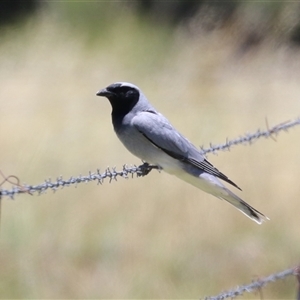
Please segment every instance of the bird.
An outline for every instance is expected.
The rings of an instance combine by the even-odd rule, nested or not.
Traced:
[[[252,220],[259,224],[270,219],[251,206],[230,190],[222,183],[225,182],[240,190],[241,188],[211,164],[196,146],[175,129],[167,119],[152,106],[143,93],[136,85],[126,82],[116,82],[100,90],[95,95],[105,97],[110,101],[112,109],[111,115],[113,127],[116,134],[119,139],[130,152],[145,162],[155,166],[160,169],[183,180],[188,183],[214,196],[231,204],[241,212]]]

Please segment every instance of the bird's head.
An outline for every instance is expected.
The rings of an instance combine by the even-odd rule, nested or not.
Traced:
[[[122,82],[116,82],[97,92],[96,95],[98,96],[102,96],[108,98],[112,106],[113,110],[118,111],[120,110],[125,111],[129,111],[136,105],[139,100],[140,96],[140,91],[138,87],[130,83]]]

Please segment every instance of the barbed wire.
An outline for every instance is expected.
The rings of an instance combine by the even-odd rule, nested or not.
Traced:
[[[206,300],[222,300],[227,298],[231,298],[232,299],[242,295],[245,293],[250,293],[256,291],[261,291],[262,288],[266,285],[272,282],[275,282],[279,280],[285,279],[286,277],[294,275],[299,281],[299,274],[300,266],[288,269],[287,269],[278,273],[273,274],[267,277],[256,280],[249,284],[238,287],[215,296],[210,296],[203,298]],[[299,293],[299,286],[298,288],[298,295]]]
[[[31,195],[35,193],[40,194],[45,193],[48,189],[55,191],[60,188],[71,186],[76,186],[80,183],[86,183],[91,181],[95,181],[99,184],[102,184],[104,180],[108,179],[110,183],[120,177],[123,178],[127,178],[136,176],[139,177],[147,175],[153,169],[159,169],[158,167],[145,163],[139,166],[132,166],[124,165],[122,170],[118,171],[114,168],[107,168],[102,174],[99,169],[95,172],[89,172],[89,174],[84,176],[80,175],[76,177],[71,177],[65,180],[62,176],[58,177],[55,181],[48,179],[41,184],[35,185],[20,184],[20,180],[17,176],[11,175],[6,177],[0,170],[0,175],[4,178],[0,183],[0,188],[5,183],[13,184],[10,190],[4,188],[0,189],[0,204],[2,197],[6,196],[13,200],[16,194],[26,193]],[[248,133],[238,138],[229,140],[227,139],[225,143],[216,145],[211,144],[208,148],[201,147],[201,151],[203,155],[210,153],[215,153],[218,151],[230,150],[231,146],[243,144],[250,145],[255,141],[263,137],[274,139],[280,132],[285,131],[300,124],[300,117],[294,120],[281,123],[269,128],[268,123],[266,123],[267,130],[262,130],[258,129],[255,133]],[[272,282],[283,279],[294,274],[299,282],[298,286],[297,299],[300,300],[300,267],[295,268],[287,269],[281,272],[273,274],[267,277],[254,281],[249,284],[240,286],[231,290],[221,293],[216,296],[209,296],[204,299],[207,300],[220,300],[228,298],[234,298],[243,294],[257,291],[261,291],[262,287]]]
[[[289,129],[298,125],[300,125],[300,118],[299,118],[294,119],[296,120],[283,122],[274,126],[270,128],[269,127],[267,119],[266,120],[266,125],[267,129],[265,130],[258,129],[256,132],[252,133],[247,133],[242,136],[238,138],[229,140],[227,139],[225,143],[221,144],[210,144],[210,147],[207,148],[201,147],[202,154],[213,153],[222,150],[222,151],[226,150],[230,150],[231,146],[242,144],[246,145],[250,145],[255,141],[261,138],[270,138],[274,139],[281,131],[286,131]]]
[[[13,186],[11,190],[0,189],[0,200],[2,196],[7,196],[13,199],[16,194],[27,193],[31,195],[35,193],[41,194],[45,192],[49,189],[55,191],[60,188],[71,186],[76,186],[80,183],[85,183],[95,181],[99,184],[102,184],[105,179],[109,179],[109,182],[116,181],[118,177],[127,178],[131,175],[133,177],[136,173],[137,177],[141,177],[146,175],[153,169],[160,169],[156,166],[150,165],[148,163],[144,163],[143,165],[137,166],[128,167],[126,164],[121,171],[117,171],[115,167],[111,168],[107,168],[102,174],[99,169],[95,173],[91,172],[86,176],[80,175],[77,177],[70,177],[69,179],[65,179],[61,176],[54,181],[50,179],[45,180],[44,182],[38,185],[29,185],[25,184],[21,186],[17,185]],[[8,176],[13,178],[19,179],[15,176]]]
[[[115,167],[106,169],[102,174],[99,169],[95,172],[90,171],[88,175],[80,175],[76,177],[70,177],[69,179],[65,179],[61,176],[54,181],[50,179],[45,180],[43,183],[36,185],[28,185],[26,184],[20,185],[18,177],[12,175],[6,178],[14,178],[17,180],[17,184],[13,184],[13,186],[10,190],[5,188],[0,189],[0,199],[5,196],[14,199],[14,195],[25,193],[32,194],[36,193],[41,194],[45,192],[49,189],[55,191],[60,188],[71,186],[76,186],[81,183],[86,183],[91,181],[95,181],[99,184],[102,184],[105,179],[109,179],[109,183],[113,180],[117,180],[118,177],[127,178],[131,175],[133,177],[134,173],[138,177],[147,175],[152,169],[158,169],[158,167],[145,163],[142,165],[129,167],[128,165],[124,165],[122,170],[117,171]],[[273,138],[283,131],[285,131],[300,124],[300,118],[296,118],[295,120],[281,123],[269,128],[268,123],[266,123],[267,130],[262,130],[258,129],[255,133],[248,133],[238,138],[230,140],[227,139],[224,144],[215,145],[211,144],[209,148],[200,147],[202,154],[213,153],[223,150],[228,150],[235,145],[246,144],[250,145],[255,141],[263,137],[266,138]],[[9,182],[9,180],[4,180],[4,182]]]

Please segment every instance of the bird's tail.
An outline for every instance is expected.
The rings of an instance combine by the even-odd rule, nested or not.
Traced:
[[[254,208],[240,198],[232,192],[226,188],[224,188],[222,195],[218,195],[218,197],[224,200],[225,200],[231,204],[240,211],[248,217],[254,221],[259,224],[261,224],[265,221],[270,219],[264,215]]]
[[[224,186],[220,180],[214,176],[210,174],[203,172],[199,174],[194,175],[190,169],[186,172],[180,172],[175,175],[183,180],[204,191],[215,196],[220,199],[227,201],[252,220],[259,224],[270,219],[252,207],[232,192]]]

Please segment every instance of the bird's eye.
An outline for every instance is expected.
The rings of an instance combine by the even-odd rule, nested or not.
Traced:
[[[129,96],[133,95],[134,91],[132,88],[128,87],[122,87],[120,91],[122,95],[123,93],[124,97],[131,97]]]
[[[132,90],[133,89],[131,89],[128,87],[122,87],[121,90],[122,93],[125,94],[126,94]]]
[[[127,86],[121,86],[123,87],[119,87],[117,93],[115,94],[118,94],[120,98],[128,99],[130,101],[134,99],[138,99],[139,95],[138,91],[135,89],[131,87]]]

